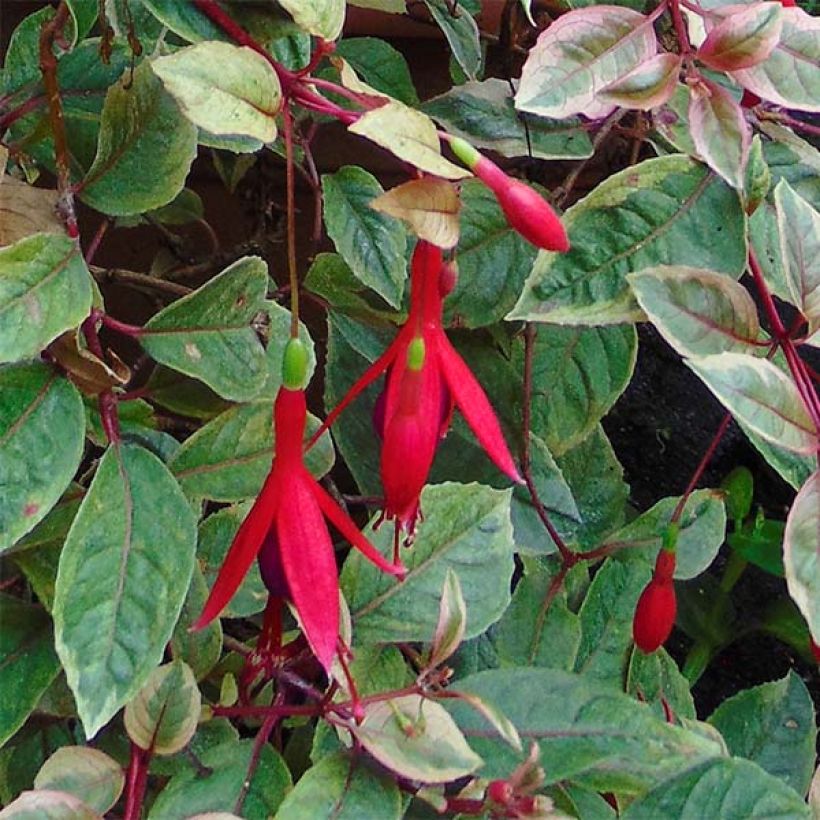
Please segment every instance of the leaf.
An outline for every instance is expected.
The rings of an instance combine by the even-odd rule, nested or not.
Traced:
[[[775,188],[774,194],[783,270],[787,286],[792,297],[792,302],[809,321],[811,332],[820,327],[820,213],[793,190],[785,180],[781,180]]]
[[[36,188],[12,177],[2,176],[2,162],[0,162],[0,247],[8,246],[37,232],[63,234],[64,228],[56,212],[58,196],[56,190]]]
[[[466,607],[460,583],[458,577],[452,569],[448,568],[444,580],[439,607],[439,620],[432,640],[429,657],[426,664],[429,668],[435,668],[441,664],[454,653],[463,640],[466,624]]]
[[[125,781],[123,770],[119,763],[100,750],[84,746],[64,746],[55,751],[46,761],[40,769],[34,781],[34,789],[57,791],[70,794],[83,801],[87,807],[103,816],[114,806],[122,793]]]
[[[370,203],[385,192],[377,180],[365,170],[356,166],[346,166],[333,174],[323,175],[324,217],[326,228],[337,249],[358,279],[381,295],[391,306],[399,307],[406,278],[406,264],[405,260],[406,238],[404,228],[392,217],[378,213],[370,208]]]
[[[721,747],[713,740],[695,732],[668,724],[654,715],[649,707],[600,683],[557,669],[516,668],[485,671],[461,680],[452,689],[475,694],[499,706],[517,727],[526,748],[531,740],[537,742],[541,752],[539,763],[545,771],[548,784],[569,780],[597,791],[614,791],[625,794],[639,793],[668,777],[721,754]],[[523,758],[490,732],[484,720],[465,704],[451,699],[448,708],[467,739],[486,762],[479,774],[483,778],[507,777]]]
[[[782,546],[785,527],[784,521],[762,520],[749,520],[739,528],[727,534],[727,544],[745,560],[754,564],[770,574],[781,577],[785,575],[782,557]]]
[[[268,61],[261,55],[251,49],[217,41],[209,41],[185,48],[171,55],[153,60],[150,67],[180,106],[186,117],[197,126],[213,134],[249,137],[267,143],[274,141],[277,132],[275,119],[281,107],[282,97],[278,76]]]
[[[719,71],[730,71],[752,67],[766,60],[778,44],[782,28],[782,14],[783,8],[779,2],[760,2],[741,8],[735,8],[710,30],[706,38],[697,50],[696,58],[708,66]]]
[[[42,695],[57,676],[59,669],[59,662],[54,650],[49,617],[41,608],[24,602],[0,592],[0,621],[2,625],[0,632],[0,690],[7,694],[0,700],[0,746],[4,745],[25,722],[36,706]]]
[[[0,363],[36,357],[48,344],[63,332],[77,325],[87,317],[92,305],[92,288],[90,275],[76,244],[65,235],[39,233],[20,240],[14,244],[0,249]]]
[[[702,78],[698,83],[690,86],[690,101],[688,115],[690,131],[697,152],[711,168],[737,190],[743,190],[751,140],[751,130],[739,105],[729,93],[719,85]]]
[[[161,658],[182,606],[193,566],[196,533],[194,516],[177,483],[159,459],[136,445],[114,444],[106,451],[70,530],[61,555],[54,602],[55,642],[87,736],[92,737],[117,711],[137,693]]]
[[[786,580],[790,595],[806,619],[815,641],[820,637],[820,471],[816,471],[809,478],[797,494],[788,516],[784,535],[783,556]]]
[[[196,291],[175,302],[154,316],[145,326],[139,338],[143,347],[156,360],[185,374],[200,379],[222,397],[233,401],[247,401],[259,393],[266,379],[265,353],[251,325],[252,320],[262,307],[268,283],[266,264],[259,257],[243,257]]]
[[[411,694],[365,704],[365,718],[360,725],[351,727],[351,731],[364,748],[380,763],[400,776],[425,783],[445,783],[472,773],[482,764],[482,760],[471,749],[454,721],[441,705],[420,695]]]
[[[355,71],[364,81],[375,89],[410,106],[417,106],[419,101],[407,63],[403,55],[385,40],[373,37],[346,37],[338,43],[335,53],[345,59]],[[404,10],[404,1],[400,0],[402,6],[401,14]]]
[[[80,464],[84,447],[85,422],[81,399],[75,388],[52,369],[39,363],[0,367],[0,488],[0,552],[10,547],[45,518],[68,486]]]
[[[413,548],[403,556],[409,571],[404,581],[398,582],[386,576],[358,553],[352,552],[345,562],[340,581],[353,618],[355,640],[360,643],[380,642],[427,641],[434,632],[438,619],[440,592],[448,569],[453,568],[464,593],[467,612],[466,639],[478,635],[499,618],[509,602],[509,581],[512,574],[512,531],[509,519],[510,490],[500,491],[476,484],[448,484],[425,487],[420,500],[425,519],[419,525]],[[393,534],[385,528],[376,533],[366,532],[376,548],[386,556],[392,551]]]
[[[653,56],[641,63],[629,73],[606,86],[596,94],[598,100],[617,106],[645,111],[661,106],[669,100],[676,87],[682,63],[682,56],[670,53],[662,53]]]
[[[790,671],[785,678],[741,691],[721,703],[708,720],[723,736],[732,755],[749,759],[771,774],[779,778],[801,795],[806,793],[813,774],[815,755],[816,728],[814,710],[810,694],[800,677]]]
[[[677,352],[686,357],[711,355],[727,351],[753,353],[760,334],[757,309],[747,290],[726,275],[684,266],[667,266],[661,265],[628,275],[627,279],[640,306],[665,339]]]
[[[568,12],[555,21],[540,35],[536,44],[530,51],[524,65],[516,97],[516,108],[538,115],[559,119],[578,113],[593,119],[604,116],[612,110],[613,104],[596,99],[597,92],[623,78],[639,65],[655,55],[657,44],[653,30],[646,17],[631,9],[614,6],[594,6]]]
[[[724,541],[726,530],[726,512],[722,494],[719,490],[703,489],[694,491],[688,496],[679,520],[679,530],[677,540],[677,561],[674,577],[679,580],[688,580],[701,574],[710,566]],[[613,542],[630,542],[648,548],[648,552],[642,554],[649,561],[654,561],[662,545],[664,533],[679,502],[680,497],[670,497],[661,500],[610,537]]]
[[[398,788],[391,779],[370,769],[361,759],[338,752],[324,757],[304,773],[293,790],[289,793],[281,805],[277,814],[277,820],[358,820],[377,817],[381,820],[398,820],[402,815],[402,801]]]
[[[631,653],[627,671],[626,691],[641,701],[652,704],[658,717],[667,720],[669,707],[678,718],[696,720],[695,706],[690,689],[690,683],[681,673],[674,659],[662,647],[651,654],[646,654],[635,648]]]
[[[270,402],[262,401],[231,408],[207,423],[184,442],[171,461],[169,466],[186,493],[191,496],[226,502],[242,501],[257,495],[271,466],[274,449],[274,437]],[[306,466],[317,478],[329,471],[333,464],[334,454],[329,435],[324,435],[306,455]],[[306,441],[319,426],[319,420],[309,413],[306,434]]]
[[[182,190],[191,164],[196,154],[196,127],[182,116],[177,103],[164,89],[147,62],[143,62],[108,90],[103,108],[96,156],[82,183],[80,196],[83,201],[103,213],[116,216],[139,213],[167,204]]]
[[[427,173],[447,179],[461,179],[470,175],[468,171],[461,169],[442,156],[435,125],[426,115],[397,101],[392,101],[381,107],[368,111],[349,127],[349,132],[365,137],[404,161]]]
[[[327,41],[334,41],[341,33],[345,17],[345,0],[312,0],[308,4],[301,0],[280,0],[280,4],[293,18],[296,24],[307,33]]]
[[[480,82],[468,82],[454,87],[445,93],[425,102],[422,107],[423,111],[444,126],[449,133],[466,139],[479,148],[486,148],[508,157],[532,156],[537,159],[582,159],[592,155],[592,145],[588,135],[578,119],[562,120],[549,120],[520,113],[515,110],[512,93],[507,82],[498,78],[491,78]]]
[[[650,565],[644,561],[608,559],[593,578],[578,614],[581,626],[581,638],[574,670],[588,680],[596,680],[618,690],[623,688],[633,642],[632,626],[634,613],[639,597],[651,576]]]
[[[63,792],[47,790],[24,792],[4,809],[0,813],[1,820],[101,820],[101,816],[93,811],[78,798],[73,795]]]
[[[815,112],[820,111],[820,104],[816,91],[820,82],[820,19],[811,16],[799,7],[782,8],[782,28],[779,42],[767,59],[753,67],[731,72],[731,76],[742,86],[766,100],[789,108]]]
[[[536,256],[536,249],[510,226],[492,191],[477,180],[468,180],[461,185],[461,203],[460,236],[456,257],[459,274],[457,285],[445,302],[445,318],[470,328],[481,327],[501,320],[513,305]]]
[[[253,740],[229,741],[207,749],[198,754],[201,766],[210,771],[206,773],[190,767],[173,776],[155,800],[148,815],[148,820],[187,820],[193,815],[206,812],[232,812],[245,783],[253,751]],[[269,743],[262,747],[258,765],[251,779],[243,802],[240,816],[248,820],[265,820],[275,814],[286,793],[291,787],[291,776],[282,758]]]
[[[470,80],[475,80],[481,68],[482,56],[478,28],[474,19],[467,9],[461,6],[448,7],[446,0],[423,0],[433,19],[445,35],[453,55],[466,76]]]
[[[564,254],[540,252],[519,300],[507,319],[591,325],[634,321],[643,317],[627,285],[626,274],[659,264],[696,266],[739,277],[746,266],[745,217],[738,194],[704,166],[680,154],[651,159],[613,175],[565,213],[562,220],[570,238],[571,250]]]
[[[459,236],[459,221],[458,217],[461,204],[459,197],[452,185],[443,180],[428,177],[409,181],[393,188],[370,201],[369,205],[374,210],[405,221],[418,237],[442,248],[449,249],[457,244]]]
[[[723,405],[744,424],[768,441],[798,453],[813,453],[818,449],[817,432],[791,379],[770,361],[758,359],[742,353],[725,352],[718,354],[686,360],[686,364],[699,376]]]
[[[660,817],[706,817],[719,810],[721,817],[754,818],[810,818],[810,813],[802,798],[777,779],[769,775],[753,763],[739,758],[707,761],[664,781],[632,803],[622,816],[626,820],[655,820]]]

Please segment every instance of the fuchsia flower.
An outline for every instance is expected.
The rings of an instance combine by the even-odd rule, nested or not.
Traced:
[[[458,407],[481,445],[497,467],[514,481],[521,480],[487,396],[468,367],[448,340],[442,326],[443,299],[452,287],[453,271],[443,263],[441,249],[425,241],[418,241],[411,264],[411,301],[408,319],[386,351],[365,372],[331,413],[311,441],[316,439],[362,391],[383,373],[387,373],[385,387],[374,414],[377,428],[383,438],[381,469],[385,498],[385,516],[411,532],[417,516],[419,497],[428,475],[439,442],[447,432],[454,406]]]
[[[364,537],[356,525],[309,473],[303,462],[303,438],[307,411],[304,390],[299,388],[304,380],[304,362],[296,366],[297,377],[289,379],[288,352],[292,358],[303,359],[303,350],[293,354],[302,344],[292,339],[286,351],[284,384],[279,390],[274,407],[275,455],[271,470],[255,503],[237,532],[201,614],[192,629],[202,629],[219,615],[241,584],[253,560],[258,557],[262,577],[271,595],[291,600],[299,615],[305,636],[316,657],[327,671],[335,655],[339,628],[339,598],[338,575],[333,546],[325,521],[326,517],[346,539],[382,570],[401,577],[406,569],[399,564],[390,564]]]
[[[673,579],[676,562],[675,552],[667,549],[661,549],[657,557],[652,579],[640,596],[633,619],[633,636],[635,644],[646,654],[654,653],[668,638],[674,624],[676,615],[676,597]]]
[[[494,194],[510,226],[534,245],[545,250],[561,252],[568,252],[570,245],[566,232],[557,214],[539,193],[521,181],[509,176],[490,160],[463,139],[451,137],[450,146],[456,155]]]

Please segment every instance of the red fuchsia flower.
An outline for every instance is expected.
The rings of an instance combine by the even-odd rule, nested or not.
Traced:
[[[486,395],[470,370],[448,340],[442,326],[442,303],[454,280],[454,270],[443,262],[441,249],[425,241],[418,241],[411,264],[411,301],[408,319],[386,351],[368,368],[328,417],[311,442],[315,440],[363,390],[383,373],[387,373],[385,387],[374,411],[374,423],[382,438],[381,471],[385,497],[385,517],[411,532],[418,514],[419,496],[428,476],[439,441],[446,435],[454,407],[458,407],[484,450],[501,471],[518,483],[521,479],[505,441],[498,421]]]
[[[449,141],[451,148],[456,155],[494,194],[510,226],[534,245],[545,250],[561,252],[568,252],[570,245],[566,232],[557,214],[538,192],[521,181],[509,176],[462,138],[451,137]]]
[[[307,410],[303,385],[307,356],[300,341],[292,339],[286,347],[283,385],[278,392],[274,407],[275,455],[270,472],[251,510],[238,530],[201,614],[192,629],[203,629],[224,609],[242,582],[254,559],[258,558],[262,578],[271,595],[292,601],[311,649],[325,669],[329,670],[336,651],[339,628],[339,593],[337,565],[325,518],[354,546],[384,572],[403,577],[406,568],[388,562],[368,541],[349,517],[317,482],[306,468],[303,459],[303,441]]]
[[[640,596],[633,619],[633,637],[635,643],[642,652],[649,654],[655,652],[666,640],[671,632],[676,616],[676,599],[673,578],[676,562],[675,552],[667,549],[661,549],[657,557],[653,577]]]

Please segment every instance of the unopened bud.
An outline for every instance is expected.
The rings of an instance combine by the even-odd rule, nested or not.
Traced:
[[[290,390],[300,390],[304,388],[307,377],[308,361],[308,351],[303,342],[298,338],[290,338],[286,345],[283,360],[282,377],[283,385]]]

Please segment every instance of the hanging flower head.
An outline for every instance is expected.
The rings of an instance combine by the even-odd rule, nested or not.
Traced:
[[[443,299],[452,287],[453,270],[443,262],[441,249],[421,239],[416,247],[411,264],[411,304],[407,320],[396,338],[378,360],[372,364],[331,413],[312,441],[334,422],[343,409],[381,374],[387,372],[385,387],[374,413],[377,429],[383,438],[381,472],[385,496],[385,515],[410,531],[417,517],[419,496],[426,481],[439,441],[447,432],[454,407],[458,407],[484,450],[501,471],[515,481],[521,480],[505,441],[498,421],[485,393],[468,367],[448,340],[442,326]]]
[[[332,543],[325,519],[381,570],[401,577],[406,570],[399,564],[390,564],[364,537],[356,525],[311,475],[303,462],[303,440],[307,411],[303,386],[306,369],[306,351],[299,339],[291,339],[286,347],[283,384],[277,395],[274,411],[275,443],[276,451],[271,470],[251,510],[237,532],[201,614],[192,629],[204,628],[224,609],[242,582],[254,559],[258,558],[262,578],[271,595],[292,601],[311,649],[325,669],[329,670],[336,651],[339,628],[339,599],[338,572]]]
[[[662,548],[658,554],[652,578],[640,596],[633,619],[633,638],[639,649],[648,654],[655,652],[666,640],[671,632],[676,616],[676,597],[673,579],[677,556],[673,550]]]

